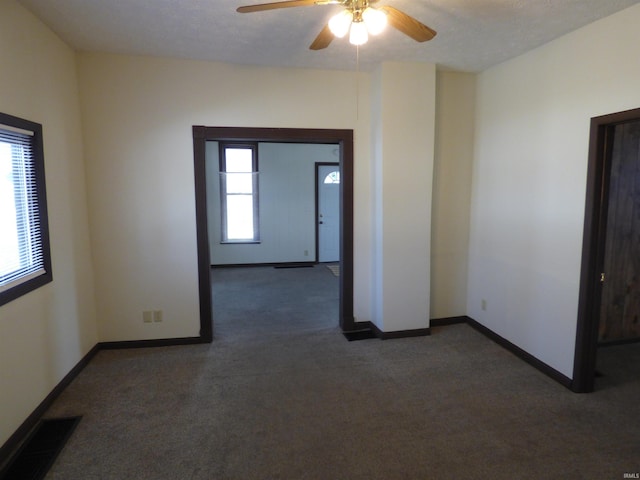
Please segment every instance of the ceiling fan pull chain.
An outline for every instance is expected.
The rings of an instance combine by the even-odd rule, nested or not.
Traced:
[[[356,123],[359,119],[359,80],[360,76],[359,59],[359,45],[356,45]]]

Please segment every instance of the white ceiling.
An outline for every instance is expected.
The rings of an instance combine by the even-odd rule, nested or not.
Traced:
[[[77,50],[174,57],[258,65],[355,70],[356,66],[356,49],[345,39],[336,39],[326,50],[312,51],[307,48],[338,6],[332,5],[299,7],[244,14],[235,11],[238,6],[269,1],[219,0],[17,0],[54,30],[60,37]],[[437,31],[438,35],[430,42],[418,43],[390,28],[359,49],[359,68],[365,70],[383,61],[434,62],[441,69],[477,72],[511,58],[598,19],[640,2],[640,0],[380,0],[379,5],[388,4],[413,16]]]

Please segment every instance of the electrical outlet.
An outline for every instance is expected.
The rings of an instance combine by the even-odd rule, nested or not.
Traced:
[[[153,321],[157,323],[163,321],[163,314],[162,310],[156,310],[154,311],[153,312]]]
[[[485,299],[482,299],[481,302],[481,309],[484,311],[488,310],[487,309],[487,303]]]
[[[143,322],[146,323],[152,323],[153,321],[153,312],[151,311],[143,311]]]
[[[309,251],[308,250],[304,250],[304,255],[306,258],[309,254]]]

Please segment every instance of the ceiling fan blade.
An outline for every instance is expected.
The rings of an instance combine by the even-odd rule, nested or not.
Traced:
[[[312,50],[318,50],[323,49],[329,46],[332,41],[334,37],[328,25],[325,26],[309,47]]]
[[[389,6],[385,6],[380,8],[387,13],[387,18],[390,25],[418,42],[424,42],[430,40],[435,37],[437,32],[410,16],[404,13],[399,10]]]
[[[315,0],[289,0],[287,1],[282,1],[278,2],[243,6],[237,8],[237,12],[242,13],[249,13],[253,12],[277,9],[294,7],[315,5]]]

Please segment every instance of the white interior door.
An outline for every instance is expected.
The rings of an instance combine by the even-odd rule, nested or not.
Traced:
[[[339,164],[333,165],[318,165],[318,175],[317,175],[318,187],[318,262],[335,262],[339,261],[339,236],[340,212],[339,199],[340,177]]]

